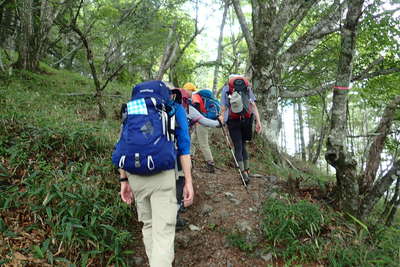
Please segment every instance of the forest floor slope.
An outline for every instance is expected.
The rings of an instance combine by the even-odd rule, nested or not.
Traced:
[[[278,186],[277,177],[258,175],[252,179],[247,192],[241,183],[239,174],[234,168],[228,167],[218,168],[214,174],[202,172],[206,166],[195,164],[193,174],[195,193],[195,200],[193,206],[189,207],[181,216],[189,221],[189,226],[182,230],[177,232],[175,243],[175,266],[236,266],[266,266],[273,256],[267,252],[256,250],[251,253],[241,251],[238,247],[233,245],[236,235],[244,236],[247,242],[254,244],[260,240],[261,230],[260,223],[261,219],[260,212],[263,200],[267,197],[277,195],[273,192]],[[140,256],[135,258],[137,265],[144,264],[145,253],[142,241],[137,243],[136,250]]]

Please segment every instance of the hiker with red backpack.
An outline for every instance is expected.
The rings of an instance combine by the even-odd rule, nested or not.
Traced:
[[[127,103],[127,115],[123,124],[120,138],[115,146],[112,158],[113,164],[120,170],[121,196],[122,200],[128,204],[132,203],[134,196],[139,221],[143,222],[142,234],[146,252],[151,267],[157,266],[171,266],[174,258],[174,244],[177,209],[176,190],[176,163],[178,157],[185,179],[183,190],[183,201],[186,207],[192,204],[194,195],[191,173],[190,150],[190,138],[186,115],[183,107],[172,100],[169,88],[161,81],[148,81],[138,84],[133,88],[131,101]]]
[[[216,100],[212,92],[212,91],[205,89],[197,90],[196,86],[191,83],[186,83],[182,88],[186,90],[191,94],[191,106],[198,110],[205,118],[210,120],[214,120],[214,124],[218,122],[218,118],[220,107],[218,100]],[[191,135],[192,145],[191,149],[192,153],[192,157],[195,153],[195,149],[194,144],[196,140],[199,145],[200,149],[206,161],[207,167],[207,171],[211,173],[215,173],[215,166],[213,158],[208,139],[209,135],[209,131],[208,127],[210,126],[199,123],[194,123],[193,130]]]
[[[255,129],[257,133],[260,133],[262,128],[259,113],[255,101],[256,100],[254,94],[247,78],[237,75],[231,75],[228,80],[228,84],[223,87],[221,95],[221,111],[219,119],[227,124],[228,129],[234,148],[234,155],[236,160],[242,177],[246,186],[249,182],[249,158],[246,146],[246,142],[252,140],[254,120],[255,120]]]

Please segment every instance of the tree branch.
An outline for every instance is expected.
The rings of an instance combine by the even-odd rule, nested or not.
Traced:
[[[330,34],[339,30],[338,22],[340,17],[344,11],[340,7],[339,1],[335,1],[330,8],[333,11],[328,15],[320,20],[312,27],[302,36],[297,39],[287,50],[282,53],[282,60],[285,62],[290,62],[303,55],[306,54],[315,49],[322,39],[326,36]]]
[[[369,214],[372,209],[378,201],[382,196],[385,191],[387,191],[392,184],[394,180],[399,179],[400,179],[400,161],[396,161],[393,165],[391,169],[380,179],[376,182],[374,186],[370,190],[366,196],[363,200],[362,204],[361,217],[365,217],[364,216]]]
[[[387,75],[400,72],[400,68],[396,67],[392,67],[394,68],[384,69],[382,69],[374,72],[366,73],[363,72],[358,75],[352,79],[352,81],[368,79],[384,75]]]
[[[364,138],[375,137],[380,135],[380,133],[369,133],[371,134],[357,135],[348,135],[345,137],[350,138]],[[389,130],[388,135],[391,134],[400,133],[400,131],[390,131]]]
[[[240,5],[239,0],[232,0],[232,2],[241,27],[243,33],[249,50],[250,55],[253,55],[256,49],[255,43],[248,26],[243,12]]]
[[[363,71],[357,75],[351,78],[351,82],[354,82],[372,78],[384,75],[387,75],[400,72],[400,68],[395,67],[387,69],[384,69],[373,72],[367,72],[374,66],[378,64],[384,60],[380,58],[369,65],[366,70]],[[280,96],[283,98],[297,98],[313,96],[321,93],[333,87],[335,84],[334,82],[330,82],[320,87],[308,90],[298,91],[292,91],[282,90]],[[297,86],[299,88],[303,88],[305,87]]]
[[[281,91],[280,97],[285,98],[299,98],[312,96],[320,94],[332,88],[335,84],[335,82],[330,82],[323,85],[318,88],[302,91]]]
[[[75,47],[69,52],[60,59],[57,61],[53,63],[50,64],[53,66],[54,66],[58,64],[64,60],[66,58],[77,50],[81,48],[83,44],[81,43]]]
[[[125,65],[126,64],[121,64],[120,66],[119,64],[119,68],[118,66],[113,73],[109,76],[108,76],[106,81],[102,87],[99,89],[102,91],[105,89],[109,82],[113,80],[114,78]]]
[[[382,55],[381,57],[380,57],[375,60],[370,64],[368,65],[366,69],[365,69],[360,73],[356,75],[354,75],[352,76],[356,79],[357,77],[361,77],[367,73],[375,66],[383,62],[384,58]]]
[[[400,6],[399,8],[397,8],[389,10],[385,10],[385,11],[380,13],[373,16],[372,17],[373,20],[375,20],[385,15],[388,15],[393,14],[398,11],[400,10]]]
[[[281,42],[283,45],[291,35],[297,28],[299,25],[303,20],[311,8],[317,1],[318,0],[315,0],[311,1],[305,1],[305,4],[301,5],[295,14],[296,14],[295,18],[291,19],[295,21],[288,31],[286,33]]]
[[[244,37],[242,34],[239,34],[236,39],[231,40],[229,43],[224,43],[226,44],[222,45],[222,49],[225,49],[227,47],[233,45],[231,46],[235,45],[241,41]]]

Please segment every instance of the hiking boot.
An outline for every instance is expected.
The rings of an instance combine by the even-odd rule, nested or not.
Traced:
[[[188,221],[182,218],[178,215],[177,217],[176,226],[176,231],[178,231],[182,230],[188,225]]]
[[[215,168],[214,163],[210,162],[208,162],[207,165],[207,171],[210,173],[215,173]]]
[[[243,171],[242,173],[243,179],[247,186],[250,182],[250,179],[247,173],[248,172]]]

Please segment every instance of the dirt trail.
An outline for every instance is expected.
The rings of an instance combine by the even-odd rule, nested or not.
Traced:
[[[176,233],[175,248],[175,267],[188,266],[226,266],[230,267],[245,266],[266,266],[268,262],[264,258],[269,258],[268,253],[260,251],[253,253],[246,253],[229,244],[227,236],[231,234],[241,232],[249,241],[257,243],[260,236],[260,209],[262,202],[274,186],[275,178],[263,176],[252,178],[247,193],[240,181],[239,173],[232,167],[222,169],[218,168],[214,174],[202,172],[205,168],[201,164],[193,169],[193,175],[195,194],[195,201],[193,206],[189,207],[182,217],[189,221],[190,226]],[[144,250],[142,242],[138,242],[136,250],[140,256],[135,257],[136,265],[146,266]]]

